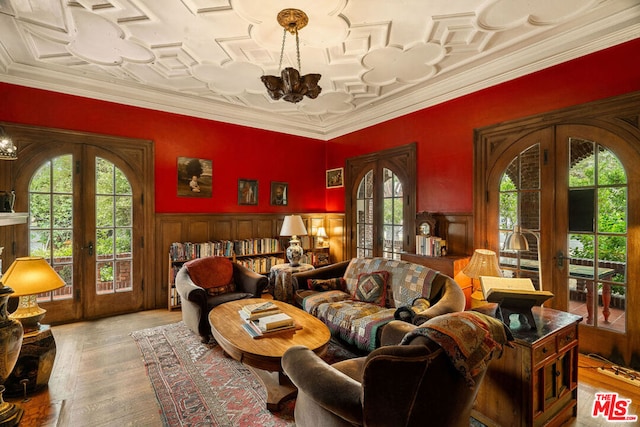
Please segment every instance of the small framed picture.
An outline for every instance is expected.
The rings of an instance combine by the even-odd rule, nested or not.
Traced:
[[[177,195],[180,197],[212,197],[212,160],[183,157],[177,157]]]
[[[343,168],[336,168],[334,169],[330,169],[326,171],[326,188],[344,187],[343,177],[344,173]]]
[[[258,205],[258,180],[240,179],[238,181],[238,205]]]
[[[288,206],[288,183],[284,182],[271,182],[271,194],[270,199],[271,201],[270,205]]]

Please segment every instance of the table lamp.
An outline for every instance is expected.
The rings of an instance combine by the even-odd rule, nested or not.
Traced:
[[[328,235],[325,229],[325,227],[321,226],[317,229],[316,236],[318,237],[318,241],[319,247],[327,247],[329,243],[326,239],[328,238]]]
[[[495,252],[487,249],[476,249],[473,254],[468,264],[463,268],[462,272],[473,280],[473,291],[472,298],[479,301],[484,300],[479,280],[480,276],[489,276],[500,277],[502,276],[497,257]]]
[[[10,318],[18,320],[21,322],[26,332],[39,329],[41,321],[47,311],[40,307],[37,302],[37,298],[38,294],[48,292],[65,286],[65,283],[43,257],[19,257],[12,264],[4,274],[1,280],[4,285],[8,286],[14,290],[13,296],[20,297],[17,310],[9,315]]]
[[[300,265],[300,260],[305,252],[301,246],[297,236],[306,235],[308,234],[301,216],[297,215],[285,216],[280,235],[281,236],[291,236],[290,243],[286,251],[287,257],[292,267],[296,267]]]

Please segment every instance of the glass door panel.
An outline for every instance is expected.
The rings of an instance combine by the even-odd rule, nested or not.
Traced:
[[[567,281],[569,290],[570,311],[584,316],[586,325],[622,332],[626,332],[627,250],[627,176],[623,166],[615,154],[595,141],[570,136],[568,140],[570,154],[568,199],[569,221],[568,247],[569,265]]]

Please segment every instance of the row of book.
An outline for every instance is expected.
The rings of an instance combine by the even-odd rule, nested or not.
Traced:
[[[233,241],[233,248],[235,255],[241,256],[246,255],[260,254],[273,253],[282,251],[279,239],[275,238],[258,238],[254,239],[239,240]]]
[[[239,315],[246,322],[242,325],[252,338],[258,338],[285,331],[297,329],[297,327],[292,317],[280,310],[277,305],[270,301],[248,304],[239,311]]]
[[[184,261],[209,256],[222,256],[231,257],[235,255],[240,256],[265,254],[278,252],[282,251],[279,240],[275,238],[258,238],[254,239],[249,239],[232,241],[226,240],[214,241],[198,243],[184,242],[175,242],[170,245],[169,252],[172,261]]]
[[[446,255],[446,240],[439,237],[434,236],[416,235],[416,254],[420,255],[429,256],[441,256]]]
[[[262,256],[264,257],[241,258],[236,260],[237,263],[258,273],[262,274],[266,274],[270,272],[272,266],[289,262],[282,256]]]

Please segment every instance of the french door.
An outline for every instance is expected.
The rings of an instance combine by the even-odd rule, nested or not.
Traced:
[[[480,132],[478,140],[483,143],[476,151],[483,172],[477,175],[481,180],[475,195],[486,194],[482,201],[476,200],[478,236],[484,237],[485,246],[500,253],[500,262],[504,277],[530,277],[542,289],[554,292],[554,297],[548,305],[584,316],[580,326],[580,351],[598,353],[621,364],[629,364],[633,353],[639,351],[640,317],[640,289],[635,285],[640,278],[640,271],[633,261],[640,258],[640,221],[640,172],[636,169],[640,161],[640,136],[611,127],[582,124],[561,124],[535,129],[509,124],[512,133],[508,136],[498,127]],[[529,242],[529,251],[513,253],[502,249],[505,238],[518,225]]]
[[[415,220],[415,144],[410,145],[353,158],[347,160],[346,185],[346,217],[349,235],[347,252],[353,257],[383,257],[391,259],[400,259],[400,253],[411,246],[414,238]]]
[[[47,141],[40,134],[22,141],[15,181],[16,193],[22,195],[20,209],[29,213],[28,229],[24,239],[17,239],[17,255],[43,256],[61,276],[66,284],[62,289],[38,296],[38,303],[48,310],[46,318],[47,323],[66,322],[140,310],[144,306],[143,281],[143,246],[145,233],[142,176],[136,172],[135,165],[141,158],[117,145],[109,146],[111,142],[85,136],[72,135]]]

